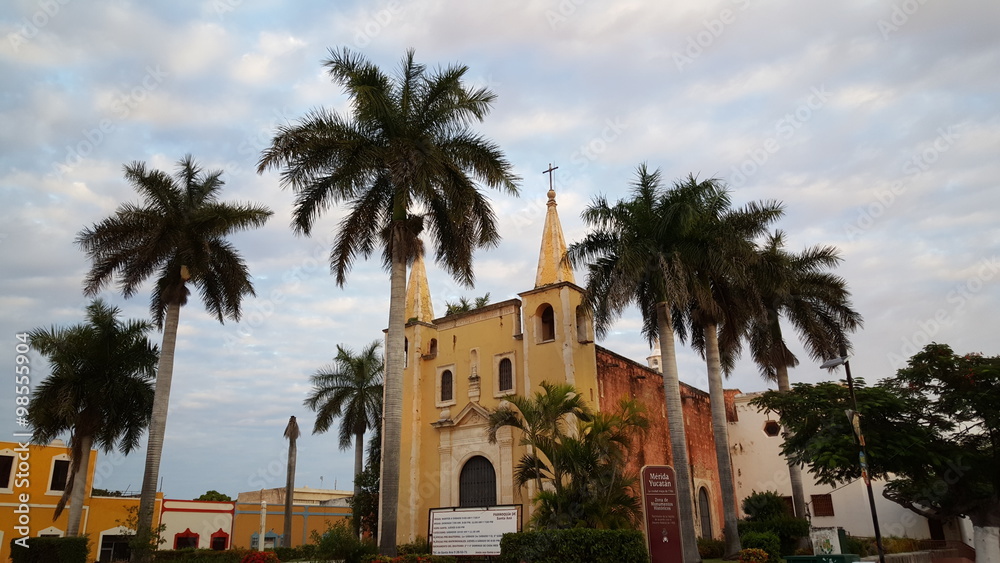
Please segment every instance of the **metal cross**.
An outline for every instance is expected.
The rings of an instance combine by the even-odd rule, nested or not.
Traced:
[[[543,174],[549,174],[550,178],[549,177],[550,183],[550,190],[554,189],[553,188],[553,174],[554,170],[558,169],[558,166],[555,167],[554,168],[550,162],[548,170],[543,171]]]

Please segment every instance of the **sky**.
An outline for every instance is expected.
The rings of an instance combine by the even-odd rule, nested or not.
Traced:
[[[219,324],[194,297],[182,311],[161,472],[167,498],[193,498],[212,488],[227,494],[284,486],[285,424],[295,414],[304,431],[298,445],[297,486],[352,489],[353,453],[337,449],[336,431],[312,436],[313,415],[303,405],[311,374],[331,361],[338,343],[357,350],[381,336],[387,321],[389,284],[379,256],[356,264],[342,289],[328,273],[329,242],[343,211],[333,208],[318,220],[312,237],[295,236],[289,227],[293,194],[280,188],[278,172],[255,173],[257,160],[279,124],[294,122],[313,108],[349,109],[347,99],[320,66],[331,48],[349,47],[393,73],[409,47],[427,67],[464,63],[469,84],[490,87],[498,96],[491,113],[475,130],[499,144],[522,179],[520,198],[491,191],[503,241],[475,255],[476,287],[461,287],[430,262],[428,274],[436,315],[461,297],[505,300],[532,288],[549,183],[543,172],[551,164],[566,241],[578,241],[588,232],[579,214],[598,194],[615,201],[626,196],[639,163],[660,169],[667,183],[691,174],[728,182],[735,204],[772,199],[785,204],[780,227],[793,251],[817,244],[837,246],[844,260],[837,272],[846,279],[865,325],[854,337],[853,375],[872,381],[891,375],[928,341],[948,343],[957,351],[1000,355],[1000,189],[1000,3],[989,0],[802,1],[798,0],[645,1],[511,0],[506,2],[213,0],[182,2],[8,0],[0,6],[0,337],[0,363],[13,375],[18,333],[34,328],[75,324],[84,319],[82,284],[89,263],[73,242],[78,232],[137,198],[121,169],[134,160],[171,173],[188,153],[208,170],[224,170],[222,200],[261,202],[276,212],[264,228],[231,237],[249,266],[258,296],[244,300],[242,322]],[[144,449],[125,457],[100,455],[96,487],[135,491],[141,486]],[[642,363],[649,353],[637,311],[631,309],[600,344]],[[112,288],[100,294],[130,318],[148,318],[149,285],[128,301]],[[725,385],[751,393],[768,387],[751,362],[741,361]],[[679,360],[682,381],[707,390],[704,362],[686,348]],[[0,386],[0,441],[16,432],[12,383]],[[791,372],[792,381],[816,382],[843,376],[822,370],[796,345],[802,364]],[[31,352],[32,385],[49,373],[42,358]]]

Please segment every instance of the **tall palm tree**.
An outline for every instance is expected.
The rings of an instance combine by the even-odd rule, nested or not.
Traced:
[[[575,266],[586,265],[588,270],[586,300],[594,311],[595,327],[598,337],[603,337],[628,305],[636,303],[643,317],[643,333],[651,342],[658,338],[662,360],[666,409],[673,462],[677,479],[678,509],[685,563],[696,563],[700,560],[694,523],[694,503],[675,347],[674,318],[678,305],[687,302],[687,290],[683,258],[692,246],[687,241],[699,204],[700,195],[694,191],[663,190],[659,171],[650,171],[644,163],[637,168],[630,198],[610,205],[604,197],[596,197],[583,214],[583,219],[593,230],[581,241],[570,245],[566,258]]]
[[[748,321],[758,311],[759,301],[747,272],[753,267],[757,258],[754,240],[767,232],[769,225],[783,214],[782,206],[776,202],[752,202],[733,210],[728,189],[716,179],[698,181],[693,175],[675,184],[676,191],[702,194],[690,240],[693,250],[684,257],[689,299],[681,315],[674,319],[682,335],[685,322],[690,327],[692,344],[706,359],[714,439],[723,504],[725,551],[727,557],[735,556],[740,549],[740,540],[737,528],[737,511],[722,376],[723,372],[730,373],[745,335]]]
[[[80,232],[76,241],[93,263],[85,281],[85,294],[94,295],[116,278],[124,297],[132,297],[147,278],[155,277],[155,285],[150,302],[151,315],[163,332],[138,518],[137,535],[149,535],[151,528],[173,368],[179,313],[190,293],[188,282],[197,288],[207,309],[222,323],[226,317],[238,322],[241,315],[241,300],[254,293],[249,272],[243,259],[226,237],[232,233],[263,226],[272,212],[264,206],[247,203],[229,203],[217,201],[224,183],[220,171],[205,173],[188,154],[180,160],[175,177],[159,170],[148,169],[144,163],[134,162],[124,167],[125,178],[139,193],[142,203],[123,203],[112,216]],[[133,552],[133,560],[148,561],[150,553]]]
[[[311,376],[312,392],[303,403],[317,414],[313,430],[314,434],[326,432],[337,418],[341,418],[339,429],[339,447],[343,450],[350,448],[353,441],[355,458],[354,481],[354,495],[361,493],[358,477],[363,470],[364,435],[367,431],[375,429],[380,423],[382,409],[384,361],[379,353],[380,341],[372,342],[357,355],[350,349],[338,344],[334,363],[321,369]]]
[[[839,355],[839,342],[847,342],[846,333],[855,331],[862,326],[863,318],[852,307],[846,280],[827,271],[837,266],[842,260],[836,248],[829,246],[813,246],[795,254],[786,250],[784,233],[779,230],[770,235],[759,250],[757,262],[752,272],[754,283],[761,300],[760,314],[751,319],[748,341],[750,351],[764,379],[777,382],[778,391],[790,391],[788,368],[798,365],[799,361],[786,345],[780,322],[782,316],[795,329],[810,356],[819,362]],[[802,517],[806,514],[801,471],[796,463],[788,463],[795,515]]]
[[[473,286],[472,254],[476,248],[494,246],[500,239],[493,210],[476,183],[517,195],[516,177],[499,147],[474,132],[469,125],[486,117],[497,95],[486,88],[468,88],[463,82],[468,67],[455,65],[430,71],[415,61],[413,49],[407,52],[396,76],[389,76],[361,55],[347,49],[332,51],[324,64],[331,78],[343,85],[352,105],[347,116],[327,109],[315,109],[297,123],[281,127],[259,161],[258,173],[271,168],[282,168],[281,183],[296,192],[292,229],[308,236],[317,217],[332,204],[345,203],[350,209],[342,221],[331,254],[331,270],[342,287],[357,256],[368,257],[378,248],[382,250],[383,263],[390,272],[390,297],[386,357],[383,461],[380,500],[380,552],[395,555],[402,415],[402,378],[404,359],[406,268],[420,250],[419,234],[427,227],[436,244],[436,260],[461,283]]]
[[[289,447],[287,459],[285,498],[285,506],[283,528],[283,539],[282,546],[291,547],[292,510],[294,497],[294,481],[297,453],[296,443],[301,434],[295,416],[291,416],[282,435],[289,441]]]
[[[63,494],[56,507],[54,519],[59,517],[68,500],[70,506],[67,535],[79,536],[91,449],[95,445],[107,454],[116,449],[127,455],[137,447],[150,419],[153,401],[153,382],[159,350],[145,336],[153,327],[152,322],[133,320],[125,322],[118,320],[119,310],[98,299],[87,306],[87,323],[64,328],[35,329],[28,334],[32,347],[47,358],[52,372],[35,389],[27,419],[32,429],[32,440],[37,443],[47,443],[63,432],[68,431],[71,454],[70,473]]]

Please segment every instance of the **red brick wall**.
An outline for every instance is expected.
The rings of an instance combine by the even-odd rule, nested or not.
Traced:
[[[613,410],[622,398],[632,398],[644,405],[650,422],[650,428],[645,437],[632,448],[633,455],[629,462],[629,470],[637,474],[643,465],[673,465],[666,412],[662,374],[601,347],[597,347],[597,365],[599,388],[599,410]],[[709,493],[714,505],[712,512],[714,529],[721,530],[722,507],[709,397],[708,393],[681,382],[681,393],[684,412],[685,429],[692,479],[704,479],[712,483]],[[728,422],[736,422],[736,412],[733,399],[739,390],[725,390],[726,408]],[[696,522],[696,529],[700,535],[700,522]]]

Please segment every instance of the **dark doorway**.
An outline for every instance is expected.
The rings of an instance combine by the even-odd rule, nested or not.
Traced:
[[[475,456],[468,460],[461,471],[460,478],[459,507],[483,507],[496,505],[496,476],[494,468],[489,460],[481,456]]]
[[[706,488],[703,487],[699,489],[698,499],[698,503],[701,522],[701,538],[713,538],[712,532],[711,517],[708,494]]]

